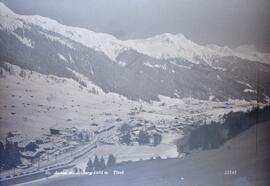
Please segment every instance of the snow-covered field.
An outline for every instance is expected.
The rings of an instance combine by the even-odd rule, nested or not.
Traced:
[[[85,170],[86,166],[86,161],[87,163],[89,159],[94,160],[95,155],[96,156],[101,157],[102,155],[106,161],[107,159],[109,154],[113,154],[115,156],[118,163],[126,161],[132,161],[149,160],[149,159],[158,157],[165,158],[174,158],[178,157],[178,153],[174,145],[165,144],[161,144],[161,145],[155,147],[153,146],[137,146],[115,145],[104,145],[99,147],[94,151],[93,151],[77,161],[75,161],[76,167]]]

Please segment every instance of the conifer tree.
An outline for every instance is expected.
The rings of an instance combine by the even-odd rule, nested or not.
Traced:
[[[153,145],[156,146],[160,144],[162,139],[162,136],[160,134],[156,133],[154,133],[153,138]]]
[[[5,148],[4,150],[4,145],[0,140],[0,168],[2,168],[4,163],[4,152]]]
[[[99,164],[100,166],[100,170],[104,170],[106,167],[105,161],[103,157],[104,156],[102,156],[99,163],[101,164]]]
[[[87,166],[85,170],[86,172],[90,172],[94,171],[94,167],[91,159],[90,158],[87,164]]]
[[[108,158],[107,165],[107,167],[112,167],[116,165],[116,159],[111,153]]]
[[[99,160],[97,156],[95,156],[94,163],[93,162],[94,170],[100,170],[100,164]]]

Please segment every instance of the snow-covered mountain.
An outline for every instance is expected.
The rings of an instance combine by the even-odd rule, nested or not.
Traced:
[[[19,28],[30,29],[32,25],[38,26],[48,31],[52,31],[84,45],[87,47],[100,51],[107,55],[111,60],[116,61],[118,56],[124,51],[129,50],[134,50],[138,52],[149,56],[158,59],[184,58],[194,63],[200,63],[201,61],[210,62],[215,58],[229,56],[235,56],[249,60],[268,63],[270,62],[264,58],[264,55],[256,51],[250,51],[247,54],[245,51],[233,50],[227,47],[220,47],[216,45],[202,46],[198,45],[185,37],[184,35],[180,34],[175,35],[168,33],[161,34],[147,39],[139,40],[135,40],[121,41],[111,35],[102,33],[96,33],[92,31],[80,28],[69,27],[61,24],[54,20],[39,16],[24,16],[15,14],[2,3],[0,3],[1,29],[5,29],[12,32]],[[21,38],[22,42],[31,47],[31,41],[26,38]]]
[[[108,34],[96,33],[85,29],[65,26],[53,20],[39,16],[28,16],[18,15],[13,12],[2,3],[0,3],[0,55],[2,62],[7,62],[21,66],[21,67],[46,74],[51,74],[64,77],[76,78],[69,68],[84,75],[106,92],[115,92],[132,99],[155,100],[161,95],[178,98],[191,97],[205,100],[212,99],[219,100],[238,99],[255,100],[257,96],[256,91],[260,93],[259,97],[260,101],[266,101],[270,95],[269,84],[269,79],[270,68],[268,64],[268,54],[263,54],[253,50],[234,50],[227,47],[220,47],[215,45],[201,46],[189,40],[180,34],[175,35],[167,33],[146,39],[122,41]],[[257,71],[260,71],[260,81],[257,85]]]

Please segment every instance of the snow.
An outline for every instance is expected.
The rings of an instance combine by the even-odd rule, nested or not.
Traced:
[[[125,170],[125,176],[116,177],[109,170],[109,175],[101,177],[99,176],[82,176],[78,177],[62,176],[62,179],[55,177],[50,177],[49,179],[27,184],[25,185],[63,185],[67,186],[74,185],[79,181],[81,185],[85,186],[90,184],[95,186],[114,185],[122,186],[125,185],[142,185],[153,186],[176,185],[194,186],[195,185],[256,185],[258,182],[258,176],[261,185],[269,185],[269,175],[266,171],[266,168],[269,163],[268,158],[264,158],[269,156],[267,149],[270,143],[266,140],[269,139],[269,124],[263,123],[252,127],[233,139],[228,141],[218,149],[192,152],[187,156],[180,159],[174,159],[147,161],[132,163],[112,168],[112,170]],[[256,153],[255,145],[256,132],[258,129],[259,137],[258,142],[261,149],[260,153]],[[224,168],[232,171],[237,170],[237,175],[231,175],[231,176],[224,174]],[[86,163],[89,159],[84,159]]]
[[[26,74],[25,78],[18,76],[22,68],[6,63],[12,67],[14,74],[10,74],[2,68],[4,74],[0,79],[0,124],[1,126],[0,139],[4,141],[8,132],[15,131],[23,136],[23,139],[34,140],[39,138],[48,133],[49,128],[70,128],[75,127],[80,130],[89,130],[94,137],[98,147],[76,162],[79,168],[85,166],[85,162],[96,155],[107,157],[109,154],[113,154],[117,157],[117,161],[126,161],[130,160],[135,161],[142,159],[148,159],[159,156],[163,158],[172,157],[177,157],[175,141],[183,136],[182,126],[201,122],[197,124],[211,123],[209,121],[220,121],[223,115],[232,111],[246,111],[257,105],[257,101],[251,102],[243,100],[229,100],[227,103],[208,100],[203,101],[191,98],[180,99],[167,97],[162,95],[158,96],[160,100],[149,103],[142,101],[133,101],[126,98],[115,93],[106,93],[99,87],[94,84],[86,77],[76,72],[71,70],[78,78],[86,83],[88,87],[83,87],[77,82],[71,79],[37,73],[25,70]],[[139,146],[134,140],[132,145],[128,146],[119,144],[119,128],[123,123],[127,123],[132,126],[135,133],[146,127],[150,135],[157,132],[162,135],[162,140],[160,145],[156,146]],[[139,123],[145,123],[143,127],[135,126]],[[94,131],[104,131],[104,132],[94,135]],[[52,143],[60,144],[57,139]],[[36,154],[26,154],[24,155],[31,156]],[[128,114],[134,111],[134,115]],[[95,93],[91,90],[95,88]],[[20,138],[13,140],[23,140]],[[118,117],[122,120],[117,121]],[[43,150],[45,146],[39,149]],[[133,141],[135,136],[132,136]],[[110,130],[103,130],[110,128]]]
[[[270,53],[260,53],[255,50],[257,50],[255,46],[253,45],[244,45],[237,47],[235,50],[235,51],[240,53],[245,56],[252,56],[252,59],[256,61],[258,61],[255,59],[260,59],[258,60],[262,61],[267,64],[270,64]]]
[[[17,34],[14,32],[12,32],[12,36],[13,34],[21,43],[30,48],[34,48],[33,44],[31,43],[33,43],[30,39],[26,37],[22,37]]]
[[[14,31],[15,29],[19,27],[22,28],[24,27],[24,23],[16,18],[18,18],[18,15],[17,15],[7,7],[1,2],[0,3],[0,26],[1,30],[5,29],[10,31]]]
[[[239,83],[249,88],[251,88],[253,87],[249,84],[243,81],[236,81]]]
[[[35,15],[36,16],[20,16],[20,19],[21,18],[27,22],[27,23],[36,25],[41,27],[46,30],[61,34],[61,35],[84,45],[87,47],[92,48],[98,51],[104,52],[109,58],[115,61],[116,57],[120,54],[120,52],[124,50],[120,40],[118,40],[114,37],[108,34],[98,33],[93,32],[89,30],[75,27],[69,27],[58,23],[57,21],[53,20],[43,17]]]
[[[191,68],[191,66],[186,66],[178,64],[176,61],[170,61],[170,63],[178,67],[190,70]]]
[[[196,51],[200,50],[200,46],[197,45],[180,34],[176,35],[168,34],[170,33],[166,33],[161,35],[160,35],[149,38],[142,40],[131,40],[127,41],[127,44],[132,47],[131,48],[135,49],[139,52],[145,54],[154,58],[162,59],[181,58],[187,59],[189,61],[195,63],[201,63],[197,60],[195,60],[196,55],[197,57]]]
[[[120,61],[119,60],[118,64],[123,67],[127,66],[126,65],[126,62]]]
[[[212,101],[210,100],[214,100],[215,96],[211,95],[210,97],[209,95],[209,100]]]
[[[98,93],[99,95],[103,95],[104,96],[105,94],[103,90],[99,87],[97,86],[85,76],[69,68],[66,68],[73,73],[75,75],[81,80],[85,82],[86,82],[87,87],[91,90],[91,89],[95,89]],[[91,73],[94,74],[94,72]]]
[[[133,161],[146,160],[152,158],[158,157],[165,158],[174,158],[178,157],[178,153],[175,145],[163,144],[156,146],[140,146],[112,145],[105,145],[101,146],[94,151],[94,152],[87,154],[87,156],[83,158],[76,162],[76,167],[80,168],[84,171],[86,167],[86,163],[90,157],[93,161],[96,155],[99,157],[103,156],[106,161],[109,155],[109,154],[113,154],[116,158],[117,162],[118,163],[126,161]]]
[[[26,70],[27,76],[23,78],[19,76],[20,70],[19,66],[11,65],[15,72],[14,76],[4,70],[4,77],[0,77],[0,121],[1,127],[0,140],[4,140],[7,133],[14,130],[19,130],[28,141],[40,137],[51,127],[59,128],[76,126],[80,129],[88,129],[93,132],[115,127],[110,130],[103,132],[97,136],[98,140],[111,143],[115,145],[100,145],[95,151],[88,154],[87,159],[96,155],[105,157],[112,153],[116,156],[118,162],[131,160],[135,161],[160,156],[164,158],[169,157],[177,157],[175,141],[182,137],[183,133],[181,129],[182,125],[195,124],[198,120],[202,124],[220,120],[223,115],[232,111],[246,111],[257,105],[257,101],[231,100],[224,102],[214,101],[214,97],[210,95],[209,100],[199,100],[192,98],[177,99],[159,95],[159,101],[148,103],[141,101],[133,101],[114,93],[106,93],[83,75],[71,70],[78,78],[86,83],[88,87],[83,87],[76,81],[51,75],[46,75]],[[256,49],[241,49],[233,50],[227,47],[220,47],[215,45],[207,46],[197,45],[180,34],[175,35],[167,33],[143,40],[135,40],[121,41],[110,35],[97,33],[84,29],[65,26],[53,20],[39,16],[21,16],[13,13],[4,4],[0,3],[0,29],[6,29],[22,43],[28,47],[33,48],[35,43],[28,38],[20,36],[14,32],[17,28],[27,29],[32,25],[37,25],[48,31],[58,33],[67,38],[104,53],[112,60],[125,67],[127,62],[121,61],[116,61],[118,55],[122,52],[131,49],[152,57],[160,59],[167,59],[182,58],[196,64],[205,61],[214,68],[213,64],[215,57],[228,56],[238,56],[245,59],[264,62],[266,54],[260,54],[253,51]],[[119,145],[117,128],[124,123],[128,123],[133,126],[144,121],[148,121],[147,127],[155,126],[162,136],[162,143],[157,146],[139,146],[135,144],[131,146]],[[63,38],[50,35],[44,32],[39,32],[47,38],[72,48],[72,44]],[[166,70],[166,64],[157,64],[146,62],[145,65],[151,68],[159,68]],[[73,63],[72,57],[57,53],[60,60]],[[248,83],[238,81],[248,88],[243,91],[247,93],[256,93]],[[170,63],[178,67],[189,69],[192,67],[181,65],[172,59]],[[86,159],[81,159],[76,164],[84,169]],[[116,122],[119,117],[122,122]],[[41,147],[47,149],[50,145]],[[130,116],[131,111],[135,114]],[[91,74],[94,75],[93,68]],[[70,118],[72,122],[67,122]],[[94,123],[98,126],[90,125]],[[138,109],[135,113],[134,108]],[[18,138],[13,140],[22,140]]]
[[[247,93],[257,93],[255,90],[251,89],[245,89],[244,92]]]
[[[195,43],[188,39],[183,34],[178,34],[174,35],[169,33],[166,33],[145,39],[123,41],[118,39],[111,35],[103,33],[97,33],[89,30],[76,27],[71,27],[63,25],[54,20],[36,15],[32,16],[24,16],[15,14],[2,3],[0,3],[0,22],[1,29],[6,29],[12,32],[17,28],[26,28],[32,25],[38,26],[49,32],[54,32],[74,41],[82,44],[97,51],[101,51],[113,61],[117,61],[117,57],[123,52],[127,50],[133,50],[157,59],[171,59],[178,58],[185,59],[196,64],[203,62],[207,62],[211,67],[216,58],[227,56],[236,56],[240,58],[269,64],[269,60],[270,54],[266,53],[260,53],[252,49],[241,49],[241,47],[234,50],[227,47],[226,46],[222,47],[215,45],[210,45],[202,46]],[[51,38],[52,39],[59,40],[59,42],[66,42],[61,39]]]
[[[152,68],[159,68],[165,70],[166,70],[167,66],[166,68],[166,64],[154,64],[147,62],[145,63],[144,64],[144,65],[149,67]]]
[[[204,119],[206,121],[219,120],[222,115],[231,111],[246,110],[252,108],[256,102],[250,102],[242,100],[228,100],[229,108],[226,103],[207,100],[204,101],[191,98],[178,99],[159,95],[160,101],[155,101],[152,103],[148,103],[141,101],[132,101],[115,93],[105,93],[102,89],[91,82],[84,76],[74,71],[73,72],[76,76],[87,84],[87,87],[83,87],[72,79],[62,78],[50,75],[49,76],[26,70],[26,78],[19,77],[20,68],[14,65],[11,65],[16,75],[11,75],[4,70],[4,77],[0,78],[0,96],[1,135],[0,136],[2,140],[9,131],[17,130],[29,139],[39,137],[50,127],[59,128],[76,126],[77,128],[82,129],[101,130],[112,125],[117,126],[107,135],[112,135],[122,123],[129,123],[132,119],[131,125],[147,120],[150,126],[154,125],[162,131],[168,131],[173,137],[175,117],[179,123],[187,124]],[[130,116],[129,114],[136,107],[138,111],[134,115]],[[98,123],[97,127],[91,126],[92,123]],[[116,118],[121,118],[121,122],[116,122]],[[72,119],[72,122],[67,122],[66,119]],[[29,130],[31,130],[31,134],[29,137]],[[179,135],[179,131],[175,133]]]
[[[57,41],[61,43],[63,45],[68,47],[72,49],[73,47],[71,43],[65,40],[55,36],[53,36],[43,32],[38,32],[43,35],[48,39],[52,40],[53,41]]]
[[[59,58],[60,59],[64,61],[67,62],[69,61],[60,53],[57,54]]]

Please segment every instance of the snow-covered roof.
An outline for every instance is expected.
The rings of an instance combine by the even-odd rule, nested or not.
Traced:
[[[45,151],[43,150],[39,150],[34,152],[32,151],[20,152],[21,155],[26,158],[34,158],[38,156],[43,152]]]
[[[16,143],[20,143],[24,140],[26,139],[21,135],[16,135],[8,138],[6,138],[7,140],[7,142]]]
[[[41,149],[53,149],[54,147],[55,146],[51,143],[47,143],[43,144],[40,144],[39,147]]]
[[[26,148],[27,146],[28,145],[32,143],[35,143],[31,140],[24,140],[18,143],[18,145],[19,148]]]

